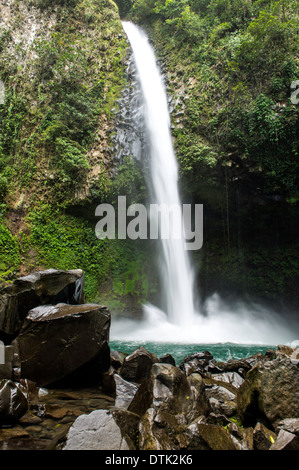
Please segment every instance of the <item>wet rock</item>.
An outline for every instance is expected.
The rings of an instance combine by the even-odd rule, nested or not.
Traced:
[[[246,358],[246,363],[248,363],[249,364],[251,368],[265,359],[264,355],[260,352],[257,353],[253,355],[248,358]]]
[[[127,409],[131,403],[140,385],[134,384],[125,380],[117,374],[115,374],[114,377],[115,382],[116,392],[115,406],[119,408],[123,408]]]
[[[19,423],[23,425],[34,425],[42,423],[42,418],[39,417],[28,411],[19,419]]]
[[[261,423],[257,423],[253,431],[253,441],[254,449],[257,450],[269,450],[272,444],[276,441],[277,437],[277,435],[273,432],[267,428]]]
[[[289,357],[295,352],[299,354],[299,349],[290,347],[291,346],[285,345],[278,345],[276,350],[277,354],[280,354],[285,355]]]
[[[49,269],[49,270],[37,272],[27,276],[18,278],[13,284],[3,288],[0,292],[0,337],[13,339],[19,331],[28,312],[37,306],[50,304],[54,305],[58,303],[79,304],[84,303],[84,275],[82,269],[67,271]]]
[[[283,429],[298,436],[299,436],[299,418],[288,418],[279,422],[277,428],[279,430]]]
[[[111,351],[110,354],[110,363],[113,368],[118,371],[121,367],[127,354],[116,351]]]
[[[205,352],[198,352],[186,357],[181,363],[179,367],[187,376],[195,372],[199,373],[204,371],[208,364],[213,360],[213,356],[207,351],[203,351]]]
[[[50,417],[58,420],[63,418],[67,415],[68,411],[66,408],[61,407],[57,405],[47,405],[46,410],[45,416],[48,417]]]
[[[78,417],[69,430],[63,450],[136,450],[134,439],[137,435],[138,417],[124,410],[120,411],[96,410],[87,415],[82,415]]]
[[[27,412],[28,406],[28,401],[24,390],[22,386],[10,380],[2,380],[0,383],[0,424],[12,424],[16,422]]]
[[[188,440],[188,442],[186,448],[189,450],[210,450],[210,448],[208,444],[203,438],[200,433],[198,429],[197,423],[191,423],[187,428],[185,432],[187,436]],[[202,422],[201,418],[200,420],[199,418],[198,423]]]
[[[269,450],[299,450],[299,437],[294,434],[284,430],[280,430],[278,436],[276,440],[271,446]]]
[[[156,360],[154,356],[143,347],[139,347],[139,348],[125,358],[119,373],[125,380],[135,382],[139,382],[148,377],[152,366]]]
[[[215,368],[217,367],[219,371],[224,373],[227,372],[238,372],[241,370],[248,371],[253,366],[250,364],[250,360],[241,359],[233,360],[235,359],[231,359],[226,362],[217,362],[214,364],[209,365],[208,369],[206,370],[213,373]]]
[[[242,449],[245,450],[252,450],[254,449],[253,436],[253,428],[249,427],[243,430]]]
[[[55,306],[40,306],[30,311],[21,331],[16,340],[18,345],[21,365],[21,376],[37,383],[41,387],[64,381],[64,384],[88,383],[99,381],[103,372],[109,369],[110,359],[110,350],[108,346],[110,322],[110,314],[107,308],[94,304],[73,305],[59,304]]]
[[[231,416],[235,413],[237,408],[236,397],[236,392],[227,384],[220,385],[209,381],[209,383],[205,381],[207,385],[205,391],[211,407],[214,413],[219,414],[223,414],[227,416]]]
[[[115,372],[115,370],[111,365],[108,371],[107,371],[103,373],[101,378],[102,390],[105,393],[115,396],[116,392],[116,388],[114,376]]]
[[[192,400],[192,391],[186,376],[180,369],[169,364],[156,363],[152,367],[149,379],[142,383],[135,395],[134,399],[129,407],[129,410],[141,416],[150,408],[159,408],[159,410],[174,414],[178,414],[183,413],[187,415],[192,412],[192,408],[194,404]]]
[[[290,359],[293,364],[298,365],[299,361],[299,348],[293,348],[289,346],[285,345],[278,345],[277,347],[276,354],[278,357],[281,356],[286,356],[290,358]]]
[[[195,424],[197,436],[199,442],[204,442],[207,450],[241,450],[241,446],[230,434],[226,429],[218,425],[208,424],[202,423],[200,422]],[[192,448],[194,449],[194,443]]]
[[[225,372],[217,374],[212,374],[212,379],[216,381],[223,382],[230,384],[235,388],[239,388],[241,384],[242,384],[244,380],[241,376],[241,375],[236,372],[232,371],[234,372]]]
[[[24,438],[29,438],[29,433],[22,427],[18,425],[11,428],[1,429],[0,436],[0,448],[5,445],[4,443],[6,443],[6,447],[8,443],[9,442],[13,440],[15,441]]]
[[[8,450],[12,451],[19,450],[47,450],[51,444],[51,440],[41,439],[33,439],[28,437],[30,436],[24,435],[24,431],[22,436],[17,436],[17,437],[1,441],[0,442],[0,450]]]
[[[276,351],[270,348],[271,349],[267,349],[264,355],[264,358],[267,358],[268,360],[272,360],[276,358],[277,356]]]
[[[136,449],[138,445],[139,434],[138,429],[139,424],[140,420],[139,416],[124,409],[115,407],[111,411],[113,418],[120,429],[123,437],[124,437],[130,449]]]
[[[206,395],[205,390],[205,386],[204,381],[200,374],[196,373],[192,373],[187,379],[190,386],[192,396],[191,399],[193,403],[192,410],[189,419],[192,420],[201,416],[208,416],[211,410],[211,406]]]
[[[149,408],[143,416],[139,425],[139,450],[178,450],[182,448],[186,448],[189,440],[188,436],[185,432],[185,422],[181,423],[184,417],[179,415],[174,415],[165,411],[160,411],[159,409]]]
[[[231,423],[230,419],[223,414],[219,414],[212,412],[207,416],[206,422],[209,424],[218,424],[225,427],[226,426]]]
[[[4,346],[0,341],[0,380],[3,379],[12,379],[13,373],[13,367],[14,351],[13,346],[9,345],[10,346]]]
[[[243,437],[242,434],[242,433],[238,425],[234,422],[229,422],[227,426],[227,429],[231,435],[232,436],[237,437],[235,438],[241,439]]]
[[[288,418],[299,418],[299,369],[285,356],[281,356],[271,361],[258,362],[247,374],[245,380],[239,389],[237,397],[238,411],[244,424],[250,426],[255,425],[257,421],[268,422],[275,428],[281,420]]]
[[[175,360],[172,355],[168,354],[166,354],[158,359],[160,363],[164,363],[173,364],[171,365],[176,366],[176,364]]]

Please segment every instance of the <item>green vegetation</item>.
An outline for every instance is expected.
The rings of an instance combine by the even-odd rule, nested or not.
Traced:
[[[114,309],[126,308],[125,296],[136,296],[136,302],[144,301],[148,294],[148,287],[145,275],[146,261],[145,249],[140,248],[126,240],[98,240],[95,235],[95,221],[88,221],[82,217],[75,217],[69,214],[64,214],[48,205],[43,205],[29,214],[28,219],[30,230],[30,235],[27,239],[23,239],[23,248],[35,248],[38,254],[37,263],[47,268],[66,269],[82,268],[85,273],[85,292],[87,301],[106,301],[112,302]],[[105,296],[105,291],[109,287],[109,295]],[[99,291],[99,284],[101,288],[101,295]]]
[[[1,78],[5,84],[6,96],[5,104],[0,107],[0,170],[1,192],[5,191],[6,181],[10,187],[10,192],[27,191],[33,192],[31,188],[41,184],[53,203],[72,199],[77,186],[85,184],[90,169],[89,152],[96,140],[97,132],[103,121],[103,116],[110,118],[110,111],[124,83],[123,58],[126,52],[126,41],[121,34],[122,30],[116,7],[110,0],[93,1],[89,0],[48,2],[28,1],[21,2],[14,1],[12,5],[15,21],[11,28],[0,31],[1,62]],[[31,24],[31,32],[26,31],[26,16],[33,11],[37,24]],[[18,44],[13,37],[22,34],[22,41]],[[26,35],[33,35],[32,41],[26,41]],[[35,35],[34,28],[42,28]],[[37,6],[40,10],[31,10]]]
[[[200,270],[199,281],[203,294],[213,292],[214,288],[278,300],[284,297],[298,304],[298,246],[297,237],[299,106],[291,102],[291,82],[299,79],[298,40],[298,2],[294,0],[116,0],[52,0],[11,0],[3,8],[3,18],[0,24],[0,79],[5,83],[5,104],[0,106],[0,282],[10,282],[20,272],[53,267],[64,269],[80,267],[85,270],[87,300],[108,302],[117,311],[128,310],[155,293],[156,279],[150,268],[149,245],[125,240],[97,240],[94,233],[96,205],[102,202],[116,203],[118,194],[127,195],[127,203],[143,202],[146,197],[144,177],[136,164],[130,159],[111,177],[114,164],[108,149],[112,133],[115,103],[126,82],[125,75],[127,42],[118,16],[129,18],[145,27],[154,41],[157,53],[165,66],[169,94],[174,98],[175,108],[172,113],[173,134],[180,167],[181,185],[184,201],[204,203],[204,247],[193,256]],[[11,20],[6,22],[7,8],[11,9]]]
[[[125,59],[127,45],[116,6],[111,0],[79,0],[47,2],[38,0],[25,0],[24,2],[10,1],[10,7],[13,20],[0,28],[0,78],[5,84],[5,104],[0,106],[0,202],[1,206],[0,235],[0,281],[10,282],[18,273],[22,265],[22,272],[48,268],[67,269],[82,268],[86,274],[85,291],[87,301],[102,301],[112,306],[114,311],[124,311],[129,298],[131,308],[137,308],[153,288],[148,285],[146,247],[126,240],[98,240],[95,235],[96,220],[94,213],[97,204],[104,202],[115,203],[119,194],[127,194],[129,203],[140,199],[144,193],[144,183],[140,172],[130,159],[119,169],[116,177],[112,179],[101,160],[95,163],[101,166],[97,176],[89,184],[89,174],[93,169],[92,151],[108,147],[113,120],[112,109],[125,83]],[[89,186],[88,197],[79,202],[79,212],[72,211],[72,206],[77,204],[76,192]],[[22,229],[14,221],[21,211]],[[28,27],[27,18],[30,14],[32,19]],[[20,43],[13,38],[21,37]]]
[[[3,221],[1,217],[0,222],[0,251],[1,255],[0,262],[0,287],[2,282],[14,278],[20,266],[21,262],[19,241],[18,241],[17,237],[13,236],[9,229],[3,224]]]
[[[183,88],[188,96],[182,98],[180,105],[184,113],[181,126],[175,130],[177,151],[181,166],[181,171],[192,185],[194,193],[198,191],[203,178],[208,174],[212,182],[215,177],[220,178],[221,168],[228,163],[232,166],[231,176],[235,177],[233,169],[245,179],[250,174],[252,189],[257,186],[267,194],[279,193],[286,197],[298,197],[298,168],[299,110],[291,101],[291,82],[299,78],[298,39],[298,3],[292,0],[269,1],[190,0],[136,0],[130,13],[133,19],[144,24],[150,31],[157,45],[157,49],[167,64],[170,77],[170,91],[176,93],[178,88]]]

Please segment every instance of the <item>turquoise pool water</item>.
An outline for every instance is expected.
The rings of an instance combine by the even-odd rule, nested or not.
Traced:
[[[265,353],[268,348],[276,349],[275,345],[251,345],[231,343],[201,344],[188,344],[172,343],[150,342],[120,341],[111,341],[110,346],[111,350],[121,351],[128,354],[132,352],[140,346],[145,347],[150,352],[154,353],[159,357],[160,357],[167,353],[171,354],[176,361],[177,366],[187,356],[196,352],[209,351],[217,361],[226,361],[231,358],[236,359],[245,358],[250,356],[259,352]]]

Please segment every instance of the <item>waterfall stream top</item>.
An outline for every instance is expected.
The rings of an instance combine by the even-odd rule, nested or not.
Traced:
[[[151,204],[165,204],[169,207],[173,205],[181,207],[181,203],[178,186],[178,165],[173,147],[170,129],[170,119],[166,91],[160,71],[158,67],[154,51],[149,42],[148,38],[142,30],[131,22],[123,22],[123,26],[131,45],[144,104],[144,116],[149,143],[150,181]],[[160,239],[159,267],[161,286],[160,296],[162,309],[171,323],[177,325],[190,325],[195,321],[196,313],[194,291],[194,273],[184,246],[184,240],[171,237],[167,239]],[[153,306],[147,305],[145,311],[147,315]]]

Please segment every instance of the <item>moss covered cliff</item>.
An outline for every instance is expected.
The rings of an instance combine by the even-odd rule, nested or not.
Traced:
[[[203,297],[215,290],[298,306],[298,177],[299,105],[293,104],[291,83],[299,79],[298,44],[298,3],[293,0],[239,0],[232,2],[225,0],[119,0],[115,3],[109,0],[8,0],[0,6],[0,78],[5,88],[5,101],[0,106],[0,282],[9,282],[17,275],[43,268],[85,269],[87,300],[108,301],[115,311],[135,312],[137,305],[156,292],[156,282],[150,261],[150,245],[127,240],[97,240],[94,233],[96,205],[102,202],[115,202],[117,195],[126,194],[135,201],[143,198],[143,177],[138,168],[129,160],[120,168],[113,154],[111,140],[115,131],[114,115],[121,92],[126,84],[128,44],[121,25],[120,14],[145,27],[152,39],[163,70],[168,89],[175,146],[180,166],[181,186],[184,202],[204,203],[204,246],[193,258],[198,270],[198,284]]]
[[[148,290],[143,267],[146,263],[143,251],[125,242],[97,240],[94,230],[96,221],[94,214],[97,203],[114,201],[123,181],[138,178],[137,170],[130,163],[120,168],[111,151],[111,136],[115,130],[113,109],[126,80],[127,43],[116,4],[109,0],[59,0],[48,2],[37,0],[10,0],[1,4],[0,31],[0,77],[5,89],[5,101],[0,107],[1,132],[0,137],[0,243],[1,251],[0,280],[7,283],[16,276],[37,269],[53,267],[63,269],[83,268],[86,274],[86,291],[88,300],[105,300],[105,291],[116,309],[125,309],[123,298],[143,299]],[[116,166],[119,176],[117,182],[110,177]],[[103,296],[99,299],[99,284]]]

